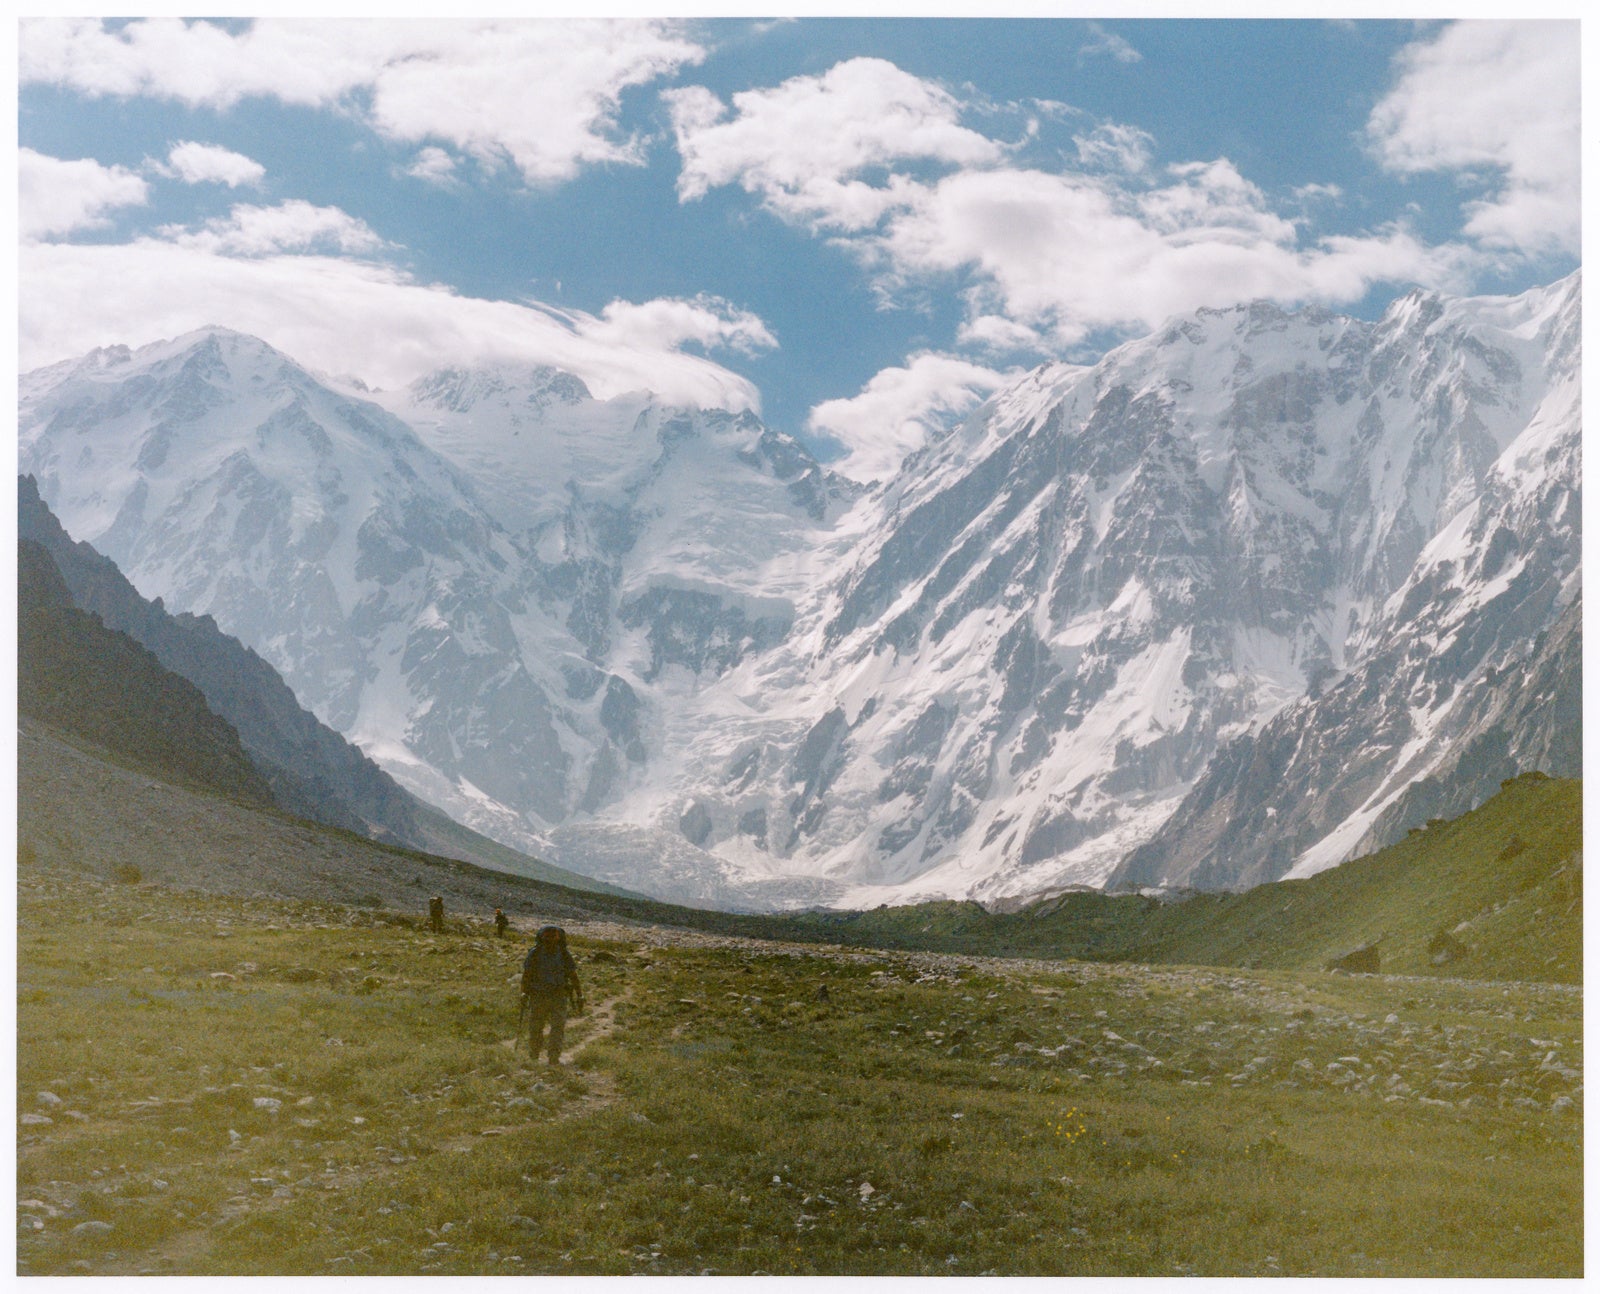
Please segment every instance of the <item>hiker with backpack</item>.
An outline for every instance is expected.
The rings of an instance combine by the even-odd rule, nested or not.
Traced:
[[[524,962],[521,983],[523,1011],[527,1018],[530,1053],[536,1058],[543,1042],[550,1066],[559,1065],[568,1013],[581,1014],[583,1000],[574,959],[568,950],[564,929],[549,924],[539,930]]]

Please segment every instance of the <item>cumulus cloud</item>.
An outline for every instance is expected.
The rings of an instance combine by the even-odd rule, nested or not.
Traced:
[[[1428,248],[1401,226],[1301,246],[1307,190],[1284,213],[1225,157],[1155,168],[1155,139],[1137,127],[1109,122],[1076,134],[1077,166],[1050,171],[1016,164],[1015,150],[961,124],[966,106],[948,91],[877,58],[840,63],[827,72],[733,95],[730,105],[702,86],[666,94],[682,163],[679,199],[690,201],[719,186],[739,186],[780,217],[830,237],[858,260],[887,304],[942,278],[958,285],[968,308],[959,341],[991,353],[1071,349],[1099,332],[1153,328],[1175,313],[1251,299],[1354,301],[1377,282],[1394,279],[1457,287],[1467,259],[1461,247]],[[1101,31],[1107,54],[1116,42]]]
[[[158,232],[181,246],[204,251],[241,256],[261,256],[287,251],[311,252],[320,251],[361,255],[381,251],[390,246],[364,222],[337,208],[319,207],[301,200],[292,200],[270,207],[235,205],[227,217],[213,219],[194,232],[178,226],[165,226]]]
[[[1049,345],[1037,330],[1001,315],[980,314],[966,320],[959,328],[958,337],[960,344],[995,353],[1019,352],[1048,353]]]
[[[829,467],[861,481],[885,480],[908,455],[923,446],[935,429],[975,407],[981,400],[1015,375],[986,368],[954,356],[925,352],[912,356],[904,367],[891,367],[876,374],[856,396],[824,402],[811,409],[807,426],[812,433],[831,437],[847,446],[847,456]]]
[[[19,81],[60,85],[89,95],[148,96],[219,110],[256,96],[359,113],[385,138],[405,143],[444,142],[492,167],[510,164],[531,184],[568,180],[586,164],[642,162],[641,142],[617,133],[621,94],[701,60],[705,51],[672,22],[654,19],[421,21],[259,19],[237,32],[207,21],[149,18],[114,26],[89,18],[26,20],[19,29]]]
[[[550,365],[575,373],[601,398],[647,388],[672,401],[733,410],[760,409],[754,385],[705,357],[678,352],[683,327],[654,335],[637,323],[623,337],[596,316],[462,296],[442,286],[418,282],[383,261],[313,254],[228,255],[228,240],[144,238],[123,245],[32,243],[22,249],[20,273],[28,288],[19,301],[20,362],[24,371],[112,344],[140,345],[216,323],[252,334],[323,372],[355,374],[373,388],[398,387],[440,366],[503,359]],[[732,329],[751,331],[753,326],[735,321]]]
[[[1397,57],[1397,83],[1371,114],[1367,131],[1381,164],[1400,174],[1450,170],[1477,184],[1483,195],[1468,202],[1465,233],[1491,249],[1529,254],[1576,253],[1579,249],[1580,43],[1577,21],[1513,22],[1469,21],[1452,24],[1431,39],[1408,47]]]
[[[220,183],[232,188],[258,185],[265,176],[265,168],[253,159],[224,147],[183,140],[169,150],[166,166],[158,169],[189,184]]]
[[[861,230],[875,225],[887,211],[908,201],[916,186],[889,169],[912,161],[960,167],[994,163],[1004,155],[1001,146],[959,122],[961,105],[950,93],[879,58],[857,58],[838,64],[820,76],[797,76],[773,88],[735,93],[731,109],[704,86],[666,93],[682,166],[677,188],[683,201],[699,198],[712,188],[736,183],[783,218],[843,230]]]
[[[1252,299],[1351,301],[1376,282],[1396,279],[1450,285],[1462,267],[1459,249],[1430,249],[1402,228],[1389,228],[1365,237],[1326,240],[1307,250],[1298,248],[1295,224],[1271,211],[1263,194],[1225,161],[1170,168],[1161,186],[1131,190],[1097,177],[1006,168],[954,174],[925,189],[915,204],[892,219],[883,234],[859,245],[862,256],[890,286],[926,275],[960,273],[976,280],[968,297],[974,319],[995,314],[1045,334],[1058,349],[1071,348],[1099,329],[1149,329],[1176,313]]]
[[[456,182],[456,162],[454,157],[445,150],[433,145],[420,150],[405,171],[407,175],[441,187],[448,187]]]
[[[580,322],[577,331],[593,340],[626,347],[677,348],[689,342],[707,349],[727,347],[748,355],[778,346],[775,338],[757,315],[738,309],[720,298],[702,295],[692,300],[662,298],[643,303],[614,302],[605,307],[599,319]]]
[[[1135,204],[1145,225],[1157,234],[1236,241],[1244,245],[1292,244],[1296,235],[1292,223],[1272,211],[1263,190],[1244,178],[1233,164],[1224,159],[1210,162],[1180,164],[1167,169],[1172,183],[1136,194]]]
[[[626,88],[655,80],[703,57],[702,48],[680,36],[672,25],[654,21],[527,21],[469,25],[451,23],[433,27],[425,40],[429,56],[399,58],[383,68],[373,82],[372,121],[381,134],[407,142],[439,137],[489,165],[509,160],[530,183],[571,179],[585,163],[643,163],[642,143],[616,134],[621,94]]]
[[[106,167],[91,159],[64,160],[41,154],[29,148],[18,149],[18,232],[24,240],[62,235],[109,224],[108,213],[122,207],[145,205],[148,200],[148,185],[143,178],[119,166]]]

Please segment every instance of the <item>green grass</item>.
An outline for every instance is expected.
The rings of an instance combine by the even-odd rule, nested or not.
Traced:
[[[435,937],[371,911],[169,893],[152,886],[104,885],[23,869],[19,882],[18,1088],[21,1123],[18,1131],[19,1273],[68,1275],[675,1274],[1579,1276],[1582,1265],[1581,995],[1556,986],[1077,963],[1046,964],[781,945],[725,945],[657,932],[654,943],[573,938],[592,1011],[568,1031],[573,1064],[552,1074],[511,1048],[519,945],[467,930]]]
[[[1306,879],[1263,885],[1238,894],[1198,894],[1179,901],[1092,892],[1074,892],[1009,913],[988,913],[976,903],[943,902],[854,913],[809,914],[779,919],[794,930],[876,945],[1106,960],[1311,970],[1376,939],[1383,970],[1402,974],[1580,983],[1582,978],[1581,782],[1529,774],[1509,782],[1487,803],[1459,820],[1431,823],[1390,848]],[[1456,957],[1436,964],[1430,949],[1442,934],[1451,936]]]

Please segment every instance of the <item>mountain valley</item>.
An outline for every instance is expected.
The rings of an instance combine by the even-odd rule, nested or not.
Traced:
[[[759,910],[972,897],[989,903],[1071,887],[1231,889],[1315,871],[1392,842],[1433,816],[1465,812],[1521,771],[1577,775],[1580,689],[1579,278],[1513,299],[1407,296],[1376,323],[1259,305],[1184,317],[1087,368],[1049,366],[1021,378],[880,483],[853,483],[750,414],[666,408],[645,394],[603,401],[555,370],[444,370],[400,392],[363,392],[326,381],[255,340],[215,329],[134,352],[115,348],[23,377],[20,464],[71,535],[110,557],[146,598],[214,622],[279,671],[298,699],[408,792],[489,838],[609,884],[695,905]]]

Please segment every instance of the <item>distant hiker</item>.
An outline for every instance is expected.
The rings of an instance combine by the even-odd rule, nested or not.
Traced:
[[[429,926],[432,931],[438,933],[444,930],[444,905],[442,897],[434,896],[429,903]]]
[[[521,984],[524,1010],[528,1020],[530,1053],[536,1058],[544,1042],[549,1065],[559,1065],[568,1011],[582,1013],[583,1000],[574,960],[567,947],[565,932],[560,927],[547,925],[540,929],[524,961]],[[549,1036],[543,1037],[547,1024]]]
[[[509,925],[508,919],[501,908],[497,907],[494,911],[494,921],[497,937],[503,937]]]

